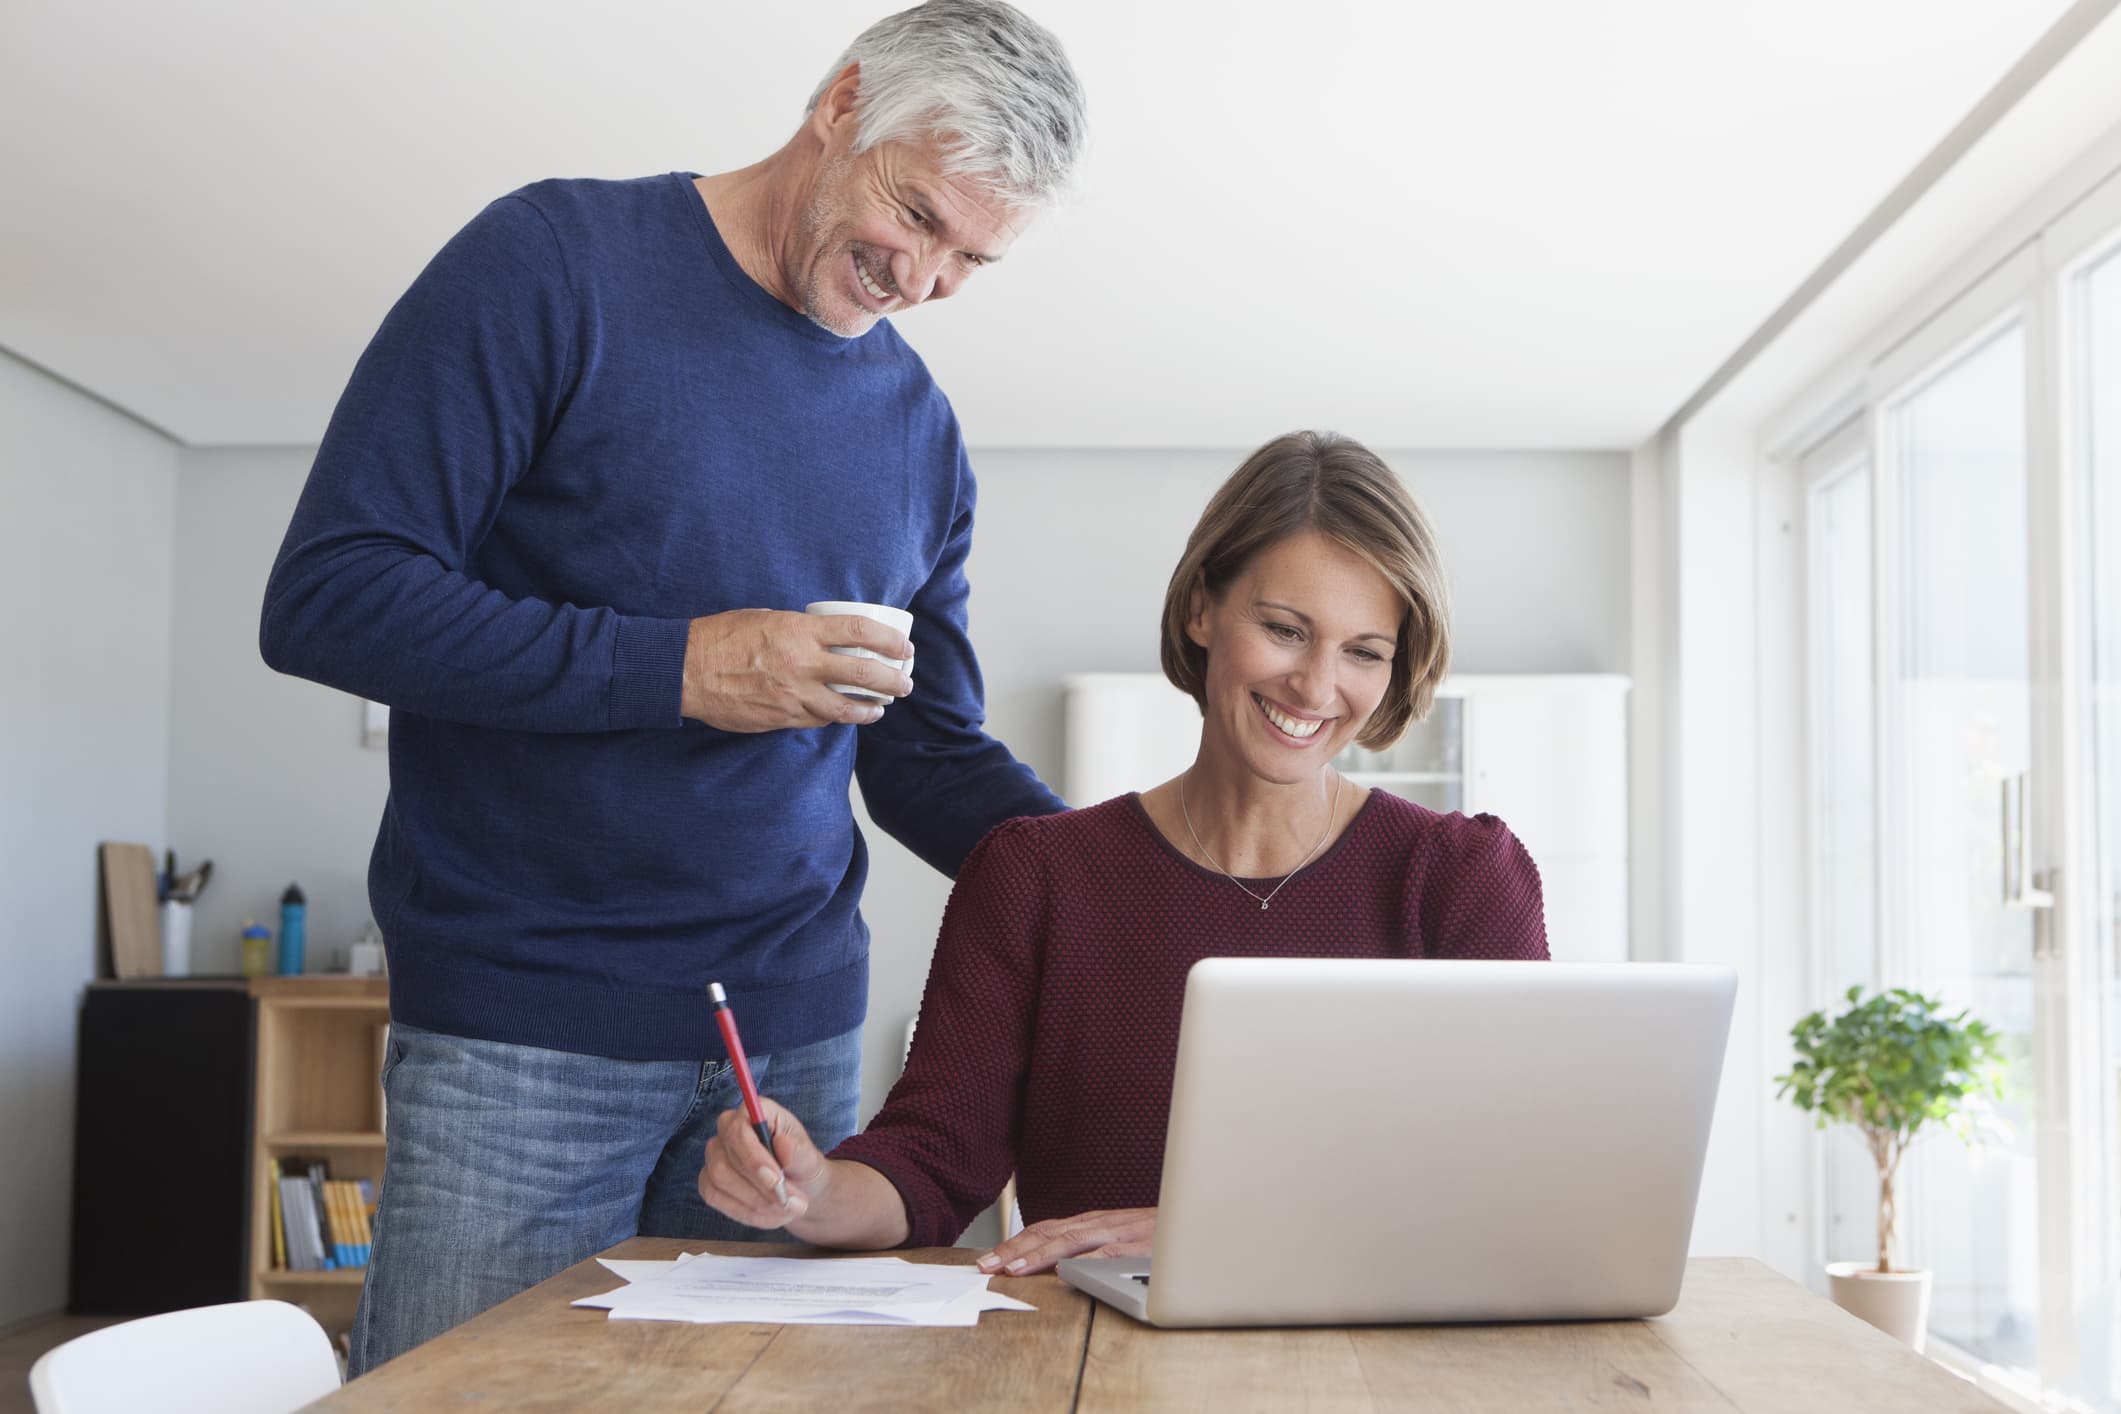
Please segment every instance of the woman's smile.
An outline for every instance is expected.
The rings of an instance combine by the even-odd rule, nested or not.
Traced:
[[[1300,713],[1254,691],[1251,696],[1261,715],[1273,731],[1290,745],[1301,748],[1309,747],[1317,740],[1322,729],[1333,721],[1330,717]]]

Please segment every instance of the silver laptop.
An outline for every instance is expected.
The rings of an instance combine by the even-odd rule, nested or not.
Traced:
[[[1677,964],[1584,964],[1423,960],[1207,959],[1192,968],[1185,993],[1153,1259],[1075,1258],[1058,1264],[1063,1280],[1141,1320],[1161,1327],[1491,1321],[1645,1317],[1669,1311],[1680,1288],[1736,986],[1731,968]]]

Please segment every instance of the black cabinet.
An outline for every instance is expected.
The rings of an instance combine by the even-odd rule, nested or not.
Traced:
[[[244,978],[91,983],[80,1016],[69,1304],[73,1314],[144,1314],[247,1299],[254,1003]]]

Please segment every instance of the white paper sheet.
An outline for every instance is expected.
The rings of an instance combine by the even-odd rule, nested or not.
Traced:
[[[676,1260],[638,1260],[598,1258],[599,1263],[629,1284],[657,1276],[680,1263],[692,1260],[697,1254],[681,1254]],[[602,1298],[592,1298],[572,1303],[576,1305],[588,1305],[601,1303]]]
[[[840,1259],[735,1258],[687,1253],[670,1262],[606,1260],[602,1263],[628,1283],[609,1292],[575,1301],[575,1306],[608,1309],[610,1319],[791,1324],[869,1324],[969,1327],[987,1310],[1033,1310],[1032,1306],[988,1289],[989,1276],[972,1268],[909,1263],[894,1257]]]

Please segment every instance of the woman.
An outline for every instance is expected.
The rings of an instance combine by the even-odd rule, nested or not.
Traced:
[[[1427,711],[1450,656],[1444,585],[1429,526],[1395,476],[1370,452],[1347,438],[1305,431],[1257,450],[1210,501],[1166,592],[1162,654],[1165,674],[1203,708],[1196,762],[1164,785],[1062,815],[1008,821],[985,838],[961,870],[947,908],[907,1068],[869,1129],[822,1156],[793,1118],[767,1101],[777,1152],[769,1157],[739,1110],[723,1115],[700,1176],[703,1199],[732,1218],[831,1247],[951,1244],[1015,1172],[1026,1229],[980,1258],[981,1269],[1025,1275],[1071,1255],[1144,1255],[1151,1248],[1185,973],[1203,956],[1546,958],[1539,875],[1517,839],[1493,816],[1442,815],[1347,782],[1328,762],[1350,742],[1381,750]]]

